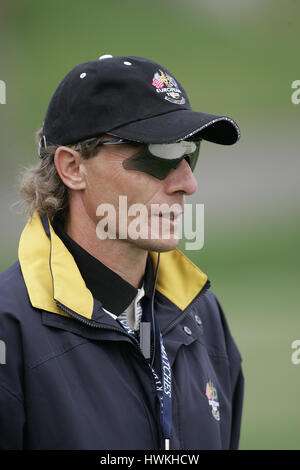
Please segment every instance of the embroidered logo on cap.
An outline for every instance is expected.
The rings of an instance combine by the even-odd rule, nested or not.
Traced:
[[[206,385],[206,390],[205,394],[208,400],[208,402],[212,409],[212,415],[218,422],[220,419],[219,405],[220,406],[218,399],[217,391],[212,381],[210,380],[208,381]]]
[[[155,73],[152,79],[152,84],[156,89],[156,93],[165,93],[164,99],[165,99],[175,104],[183,104],[186,102],[185,98],[181,96],[181,91],[178,87],[178,85],[174,78],[169,75],[161,70]]]

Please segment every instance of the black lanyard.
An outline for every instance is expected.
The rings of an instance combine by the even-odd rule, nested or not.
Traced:
[[[161,372],[160,377],[154,369],[154,368],[149,365],[152,371],[155,380],[156,390],[160,405],[160,423],[165,445],[165,450],[169,450],[169,446],[172,424],[172,373],[171,368],[166,351],[164,347],[158,321],[154,311],[154,319],[155,325],[152,324],[151,304],[147,303],[145,306],[144,313],[146,321],[149,321],[152,325],[152,330],[155,331],[155,337],[154,339],[160,350],[160,364]],[[123,321],[118,319],[119,322],[130,335],[136,337],[135,332]]]

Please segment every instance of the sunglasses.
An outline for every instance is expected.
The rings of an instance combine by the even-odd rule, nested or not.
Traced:
[[[132,156],[123,161],[123,167],[128,170],[134,170],[147,173],[161,180],[166,178],[170,172],[172,170],[178,167],[183,158],[188,162],[192,171],[195,169],[199,156],[201,139],[197,141],[184,141],[168,144],[146,144]],[[123,139],[114,140],[101,142],[101,145],[114,145],[125,144],[133,146],[141,146],[142,144],[135,142],[128,141]]]

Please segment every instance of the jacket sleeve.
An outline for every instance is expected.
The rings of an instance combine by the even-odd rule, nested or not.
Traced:
[[[2,347],[2,357],[0,363],[0,450],[19,450],[24,448],[23,440],[25,417],[23,391],[22,383],[23,381],[23,370],[22,343],[20,331],[20,326],[18,321],[11,313],[4,313],[0,311],[0,336]]]
[[[23,429],[25,420],[23,404],[10,392],[0,385],[0,450],[19,450],[23,449]]]
[[[242,413],[243,400],[244,392],[244,379],[242,369],[240,368],[239,374],[236,382],[234,391],[233,395],[232,408],[232,424],[231,428],[230,449],[233,450],[237,450],[239,445],[240,433]]]
[[[242,359],[238,348],[232,336],[224,313],[219,301],[215,298],[218,305],[219,311],[224,333],[226,348],[230,366],[230,375],[232,395],[232,414],[231,421],[230,448],[232,450],[238,449],[240,436],[242,413],[244,393],[244,378],[242,368]]]

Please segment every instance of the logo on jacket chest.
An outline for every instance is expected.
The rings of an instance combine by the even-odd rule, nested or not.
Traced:
[[[206,385],[206,389],[205,394],[208,400],[209,405],[210,405],[213,417],[218,421],[220,421],[220,416],[219,407],[220,405],[218,399],[217,391],[212,381],[210,380],[208,381]]]

